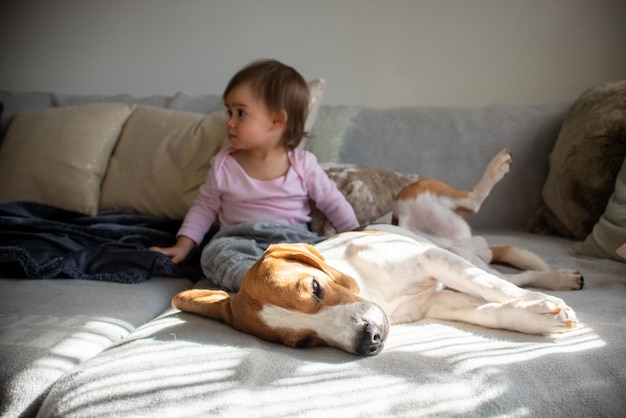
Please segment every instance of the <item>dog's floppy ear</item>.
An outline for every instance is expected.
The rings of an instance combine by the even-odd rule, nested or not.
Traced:
[[[336,283],[357,293],[360,291],[358,284],[353,278],[333,268],[326,263],[323,255],[312,245],[304,243],[297,243],[293,244],[275,244],[270,246],[267,251],[267,256],[290,260],[295,260],[310,265],[323,271],[331,277]]]
[[[284,244],[274,244],[269,246],[266,253],[267,256],[283,259],[296,260],[313,266],[321,269],[325,264],[323,255],[312,245],[304,243],[286,243]]]
[[[202,289],[192,289],[181,292],[173,298],[172,303],[173,307],[182,311],[194,313],[216,320],[222,321],[231,326],[233,323],[233,316],[230,304],[230,298],[229,294],[223,291]]]

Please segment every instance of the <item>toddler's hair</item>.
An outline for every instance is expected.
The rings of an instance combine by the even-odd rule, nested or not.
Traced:
[[[270,111],[284,110],[287,114],[287,120],[282,139],[283,144],[290,149],[296,148],[306,134],[304,128],[307,116],[310,97],[308,86],[303,78],[295,69],[275,60],[260,60],[251,63],[239,71],[232,77],[223,94],[224,101],[232,90],[243,84],[249,84],[254,96],[263,101]]]

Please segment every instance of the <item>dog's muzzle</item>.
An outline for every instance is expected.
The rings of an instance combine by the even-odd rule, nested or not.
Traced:
[[[356,350],[357,354],[370,356],[379,354],[384,347],[384,341],[387,335],[387,329],[381,331],[378,326],[368,323],[363,327],[363,331],[361,337],[361,341]]]
[[[365,314],[361,318],[362,323],[354,348],[354,352],[359,355],[370,356],[379,354],[384,349],[384,343],[388,335],[389,329],[389,321],[383,310],[378,305],[368,302]]]

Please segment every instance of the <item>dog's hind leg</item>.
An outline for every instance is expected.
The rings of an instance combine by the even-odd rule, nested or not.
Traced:
[[[584,279],[581,273],[575,270],[569,269],[560,269],[552,271],[542,258],[536,254],[527,250],[513,246],[491,247],[493,256],[492,263],[507,264],[526,271],[511,274],[497,273],[498,276],[520,287],[528,286],[552,290],[579,290],[583,288],[584,284]],[[495,273],[495,270],[489,270]]]
[[[482,177],[472,190],[458,190],[438,180],[424,178],[402,189],[397,195],[393,205],[393,223],[402,227],[410,227],[407,223],[416,222],[416,218],[422,217],[429,213],[438,213],[440,217],[444,215],[448,217],[459,212],[476,213],[493,188],[510,170],[512,159],[511,153],[506,149],[499,152],[489,163]],[[472,235],[467,224],[468,236]],[[423,227],[417,226],[420,230],[424,231]]]
[[[533,287],[557,291],[562,290],[581,290],[584,286],[584,277],[580,272],[570,269],[560,269],[552,271],[526,271],[518,273],[508,274],[502,274],[502,277],[508,281],[520,287]]]
[[[469,203],[466,209],[471,213],[476,213],[495,185],[510,171],[512,163],[512,157],[511,153],[508,149],[504,149],[494,156],[488,164],[482,177],[473,189],[469,191],[468,195]]]
[[[489,302],[505,303],[517,300],[531,301],[542,300],[547,300],[560,307],[570,309],[562,299],[548,294],[521,288],[493,273],[488,269],[484,269],[471,263],[455,254],[440,248],[433,247],[423,252],[423,256],[427,261],[416,260],[418,268],[424,273],[440,282],[446,287],[460,292],[479,297]]]

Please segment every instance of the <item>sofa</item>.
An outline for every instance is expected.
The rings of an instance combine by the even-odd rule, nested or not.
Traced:
[[[482,108],[324,106],[322,82],[313,92],[309,122],[312,133],[302,146],[314,153],[354,207],[360,223],[388,222],[394,192],[420,177],[438,178],[457,188],[471,188],[478,180],[490,158],[505,147],[515,158],[511,172],[497,185],[477,215],[466,215],[475,232],[493,245],[517,245],[540,254],[552,268],[572,268],[584,273],[585,285],[581,291],[545,291],[564,299],[577,313],[580,326],[557,336],[536,336],[445,321],[427,320],[392,326],[383,352],[376,356],[360,357],[327,347],[293,349],[261,340],[215,321],[171,308],[171,298],[184,289],[216,286],[199,272],[197,253],[179,267],[146,248],[154,242],[170,242],[215,153],[223,144],[223,115],[220,95],[118,96],[65,95],[46,92],[0,92],[2,131],[0,156],[0,415],[4,417],[197,416],[338,416],[347,417],[424,416],[622,416],[626,407],[626,261],[614,252],[626,239],[626,82],[620,81],[591,87],[573,102],[524,106],[497,104]],[[333,233],[332,226],[314,208],[311,228],[326,236]]]

